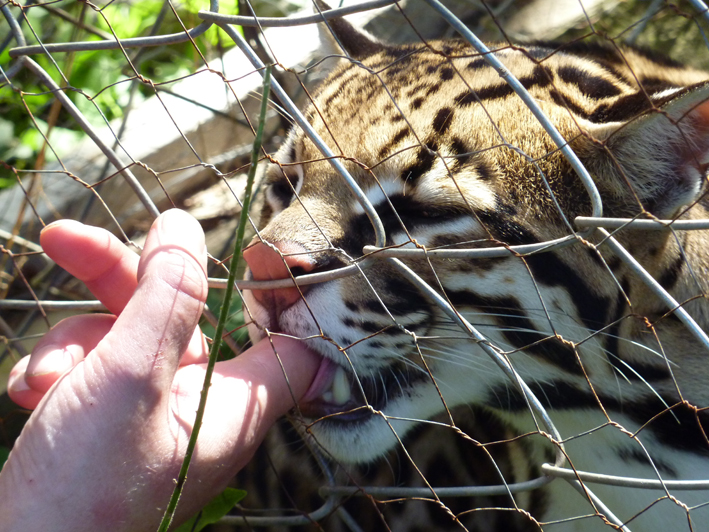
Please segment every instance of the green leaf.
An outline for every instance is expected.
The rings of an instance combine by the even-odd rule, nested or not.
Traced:
[[[223,517],[239,502],[244,499],[246,495],[246,491],[233,488],[228,488],[207,504],[198,514],[176,529],[176,532],[198,532],[207,526],[216,522]]]
[[[0,470],[1,470],[8,458],[10,453],[10,449],[6,447],[2,446],[0,446]],[[243,492],[245,497],[246,492]]]
[[[229,332],[237,345],[244,346],[248,341],[248,330],[245,326],[244,315],[242,311],[242,302],[236,293],[231,304],[230,312],[224,327],[224,330]],[[210,309],[220,309],[222,301],[222,294],[215,291],[210,291],[207,298],[207,303]],[[224,344],[220,348],[219,360],[228,360],[235,356],[228,345]],[[202,332],[209,337],[213,339],[215,332],[214,327],[205,320],[199,324]]]

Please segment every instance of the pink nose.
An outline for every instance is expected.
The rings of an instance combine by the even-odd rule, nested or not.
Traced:
[[[291,279],[291,273],[295,276],[312,271],[315,267],[315,263],[305,249],[300,245],[290,242],[278,242],[272,244],[278,251],[259,241],[255,241],[244,251],[243,256],[251,271],[253,280]],[[303,285],[300,289],[293,287],[264,290],[252,290],[253,296],[260,304],[279,313],[283,311],[301,299],[301,292],[304,293],[307,287]]]

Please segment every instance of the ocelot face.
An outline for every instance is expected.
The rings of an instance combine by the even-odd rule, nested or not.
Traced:
[[[488,379],[499,379],[493,363],[434,305],[385,260],[375,260],[348,277],[297,288],[245,291],[246,306],[254,321],[249,330],[254,341],[263,337],[263,328],[304,339],[309,348],[323,356],[323,362],[313,387],[300,406],[301,413],[316,423],[311,428],[318,441],[340,461],[367,461],[393,446],[412,424],[396,418],[425,419],[444,409],[441,393],[449,406],[484,399]],[[363,246],[375,243],[371,223],[353,195],[342,186],[342,178],[325,162],[283,167],[294,175],[286,183],[278,166],[270,172],[267,196],[272,219],[245,253],[252,279],[286,279],[294,275],[332,270],[361,262]],[[389,244],[414,241],[430,248],[463,242],[486,244],[490,238],[454,191],[436,201],[419,199],[414,186],[396,178],[375,184],[363,187],[383,221]],[[473,297],[467,286],[475,283],[482,288],[490,272],[467,261],[449,260],[417,261],[406,262],[435,287],[434,272],[443,280],[455,305]],[[511,280],[525,275],[523,263],[502,265]],[[300,144],[295,153],[303,153],[303,139],[293,139]],[[359,172],[361,184],[370,181]]]
[[[250,279],[271,280],[355,266],[353,275],[307,286],[245,291],[244,302],[254,342],[268,331],[297,337],[323,358],[319,374],[300,406],[317,440],[338,460],[368,461],[382,454],[419,421],[463,403],[528,415],[524,402],[490,356],[437,306],[419,292],[392,262],[374,257],[365,262],[363,248],[376,242],[369,218],[343,179],[302,132],[293,131],[278,153],[266,179],[266,200],[259,234],[245,253]],[[591,214],[589,194],[539,122],[499,76],[469,48],[457,41],[432,44],[441,54],[420,47],[384,48],[362,62],[341,67],[325,82],[306,116],[340,158],[376,209],[386,231],[386,245],[429,250],[518,246],[571,235],[574,216]],[[624,316],[617,261],[580,242],[570,247],[544,253],[477,259],[418,257],[404,261],[486,337],[528,383],[554,407],[563,407],[562,385],[612,394],[618,364],[608,363],[608,354],[629,361],[638,356],[639,340],[623,340],[621,326],[611,334],[593,334]],[[666,217],[696,196],[702,187],[699,165],[687,154],[704,152],[706,89],[702,83],[690,90],[680,81],[655,82],[655,92],[642,93],[630,78],[588,53],[584,57],[538,48],[499,51],[499,57],[528,90],[590,170],[611,215],[633,216],[645,206]],[[667,377],[662,360],[650,360],[658,381]],[[649,391],[638,387],[628,397]]]

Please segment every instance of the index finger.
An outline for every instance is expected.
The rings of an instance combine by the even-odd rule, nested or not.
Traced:
[[[137,283],[136,274],[140,257],[129,249],[108,231],[72,220],[59,220],[45,227],[40,235],[40,243],[47,255],[63,268],[83,282],[92,293],[114,314],[120,314],[136,289]]]
[[[83,282],[87,287],[106,307],[113,315],[120,315],[135,292],[138,282],[138,270],[140,257],[108,231],[68,219],[56,221],[44,228],[40,235],[40,242],[45,252],[60,266]],[[181,363],[186,364],[206,361],[208,351],[202,334],[197,329]]]

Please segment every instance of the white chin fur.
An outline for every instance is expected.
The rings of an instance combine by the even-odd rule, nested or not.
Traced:
[[[375,415],[368,421],[355,425],[348,429],[346,425],[333,422],[320,422],[313,425],[311,430],[315,439],[333,459],[341,463],[360,464],[371,462],[381,457],[393,448],[399,443],[397,436],[401,438],[414,426],[415,422],[395,420],[386,421],[381,415]]]
[[[415,388],[407,391],[406,395],[389,402],[384,408],[384,412],[390,416],[387,420],[381,415],[375,415],[365,422],[348,424],[344,422],[325,421],[317,422],[311,427],[312,436],[335,459],[343,463],[368,463],[382,457],[391,450],[399,445],[400,440],[404,440],[406,434],[423,420],[430,419],[447,408],[441,401],[436,387],[429,383],[420,383]],[[475,400],[474,393],[463,395],[449,394],[447,404],[450,408]],[[459,386],[470,382],[470,376],[459,375]],[[443,382],[454,380],[449,375],[443,378]],[[477,388],[468,388],[471,392]]]

